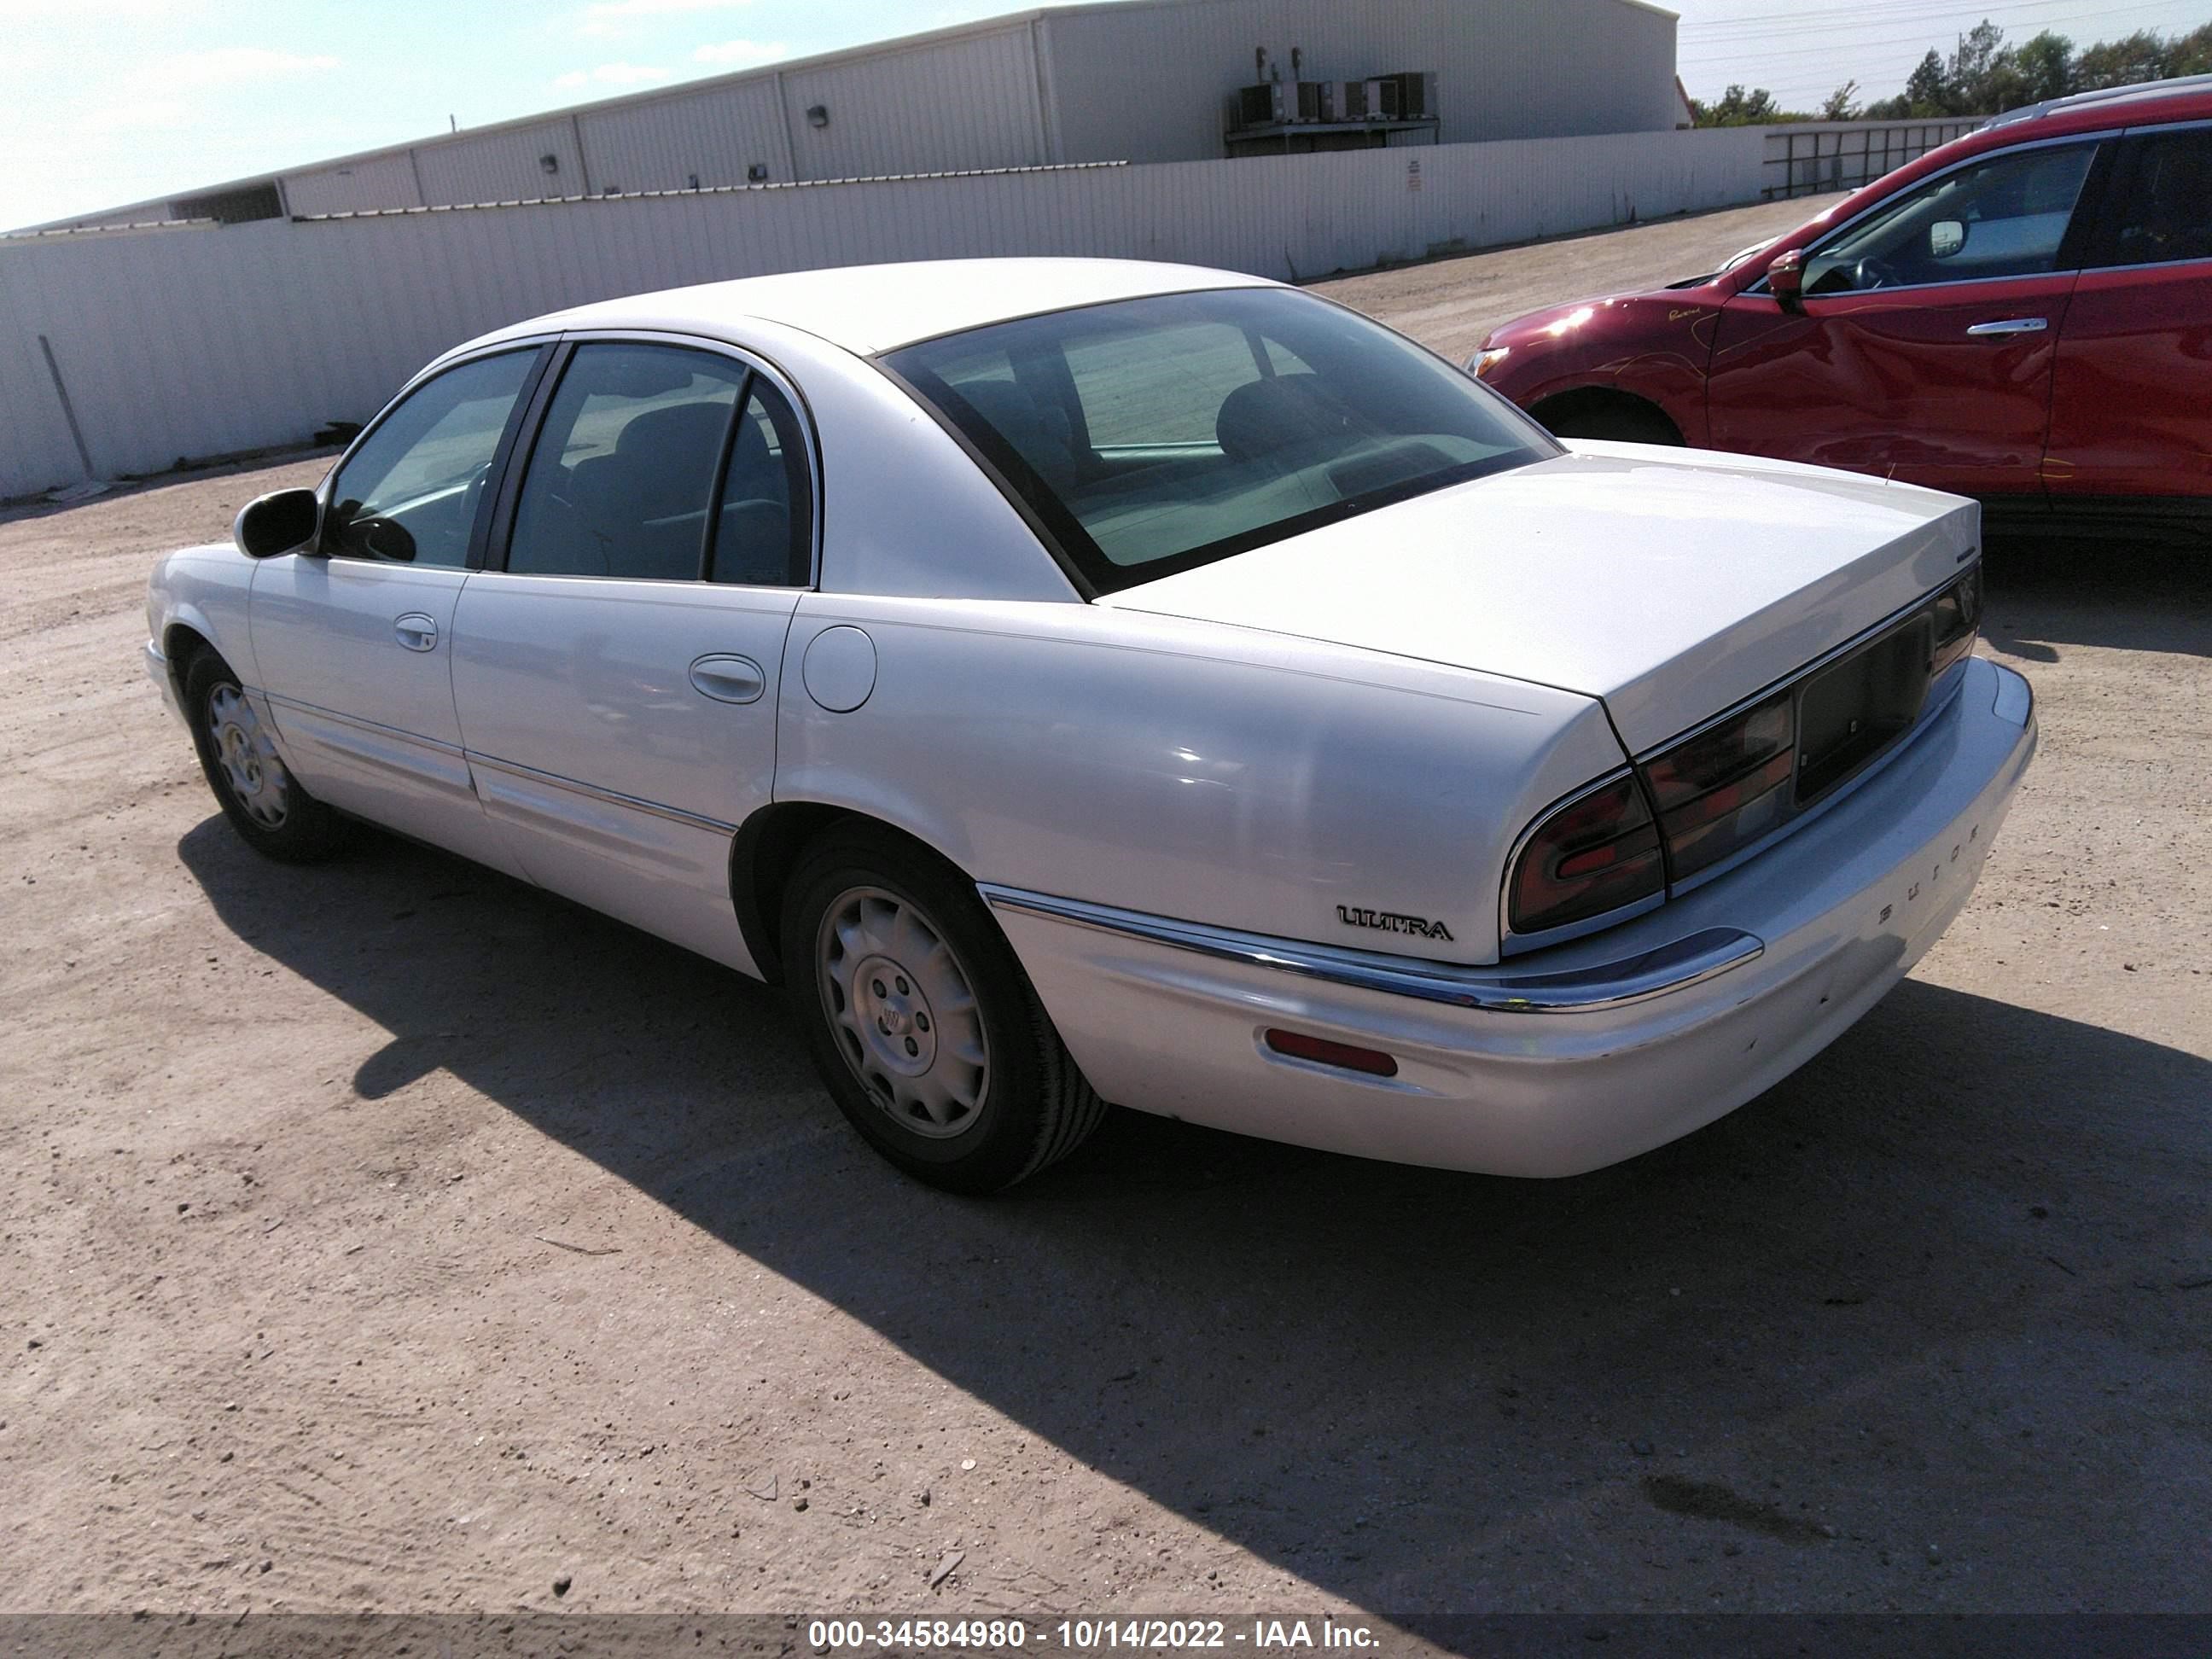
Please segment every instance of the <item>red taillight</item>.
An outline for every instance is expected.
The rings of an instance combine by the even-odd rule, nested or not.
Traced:
[[[1626,909],[1707,872],[1771,835],[1856,774],[1916,725],[1933,681],[1972,653],[1984,605],[1978,565],[1892,624],[1807,668],[1784,689],[1650,756],[1632,773],[1604,781],[1539,820],[1507,874],[1505,921],[1512,934],[1539,934]]]
[[[1586,920],[1662,892],[1665,880],[1656,828],[1644,799],[1633,777],[1625,775],[1569,802],[1540,822],[1524,845],[1511,874],[1507,921],[1516,933],[1537,933]]]
[[[1291,1057],[1332,1066],[1386,1078],[1395,1076],[1398,1069],[1395,1058],[1389,1054],[1280,1029],[1268,1029],[1263,1037],[1269,1049]]]
[[[1791,810],[1789,786],[1795,769],[1795,720],[1792,697],[1786,692],[1669,749],[1645,765],[1675,880],[1719,860],[1778,825]]]

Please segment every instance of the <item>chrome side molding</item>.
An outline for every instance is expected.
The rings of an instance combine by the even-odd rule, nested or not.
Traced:
[[[1763,942],[1752,933],[1724,927],[1702,929],[1651,950],[1587,968],[1545,974],[1468,968],[1240,932],[988,884],[978,884],[978,893],[996,910],[1043,917],[1252,966],[1264,967],[1334,984],[1491,1012],[1568,1015],[1600,1011],[1678,992],[1755,960],[1764,951]]]

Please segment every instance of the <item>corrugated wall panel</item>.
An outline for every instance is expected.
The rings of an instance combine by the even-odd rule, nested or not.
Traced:
[[[598,180],[586,178],[570,118],[564,117],[531,126],[454,139],[418,148],[414,155],[428,204],[489,203],[587,193],[600,188]],[[545,172],[540,158],[554,155],[557,170]]]
[[[890,51],[786,75],[783,84],[795,161],[800,179],[836,179],[899,173],[1028,166],[1045,163],[1030,32],[1026,25],[929,46]],[[805,111],[817,105],[827,110],[828,125],[810,125]]]
[[[1765,132],[1737,128],[1167,165],[1047,171],[237,226],[218,230],[59,238],[0,245],[0,389],[14,424],[0,455],[0,497],[56,486],[80,473],[37,355],[36,335],[52,338],[99,474],[148,471],[192,457],[301,441],[330,419],[364,420],[422,363],[454,343],[524,316],[626,293],[777,270],[878,260],[990,254],[1086,254],[1180,260],[1300,280],[1457,246],[1495,244],[1758,198]]]
[[[340,167],[323,168],[283,175],[285,205],[295,215],[313,215],[422,205],[410,154],[373,156]]]
[[[750,165],[765,166],[770,181],[788,182],[783,121],[774,77],[724,86],[692,95],[615,105],[580,113],[578,120],[595,190],[667,190],[744,184]]]
[[[0,442],[0,498],[82,480],[88,476],[78,455],[39,340],[43,321],[33,301],[33,269],[0,257],[0,410],[5,410],[5,439]],[[70,363],[57,356],[65,386],[69,383]]]
[[[1039,26],[1054,97],[1060,161],[1164,161],[1221,155],[1224,100],[1256,75],[1255,48],[1264,47],[1283,80],[1293,78],[1292,48],[1299,50],[1304,80],[1345,80],[1403,70],[1435,72],[1444,143],[1670,129],[1674,126],[1674,19],[1669,15],[1620,0],[1550,0],[1538,7],[1514,0],[1215,0],[1200,5],[1168,0],[1046,16]]]

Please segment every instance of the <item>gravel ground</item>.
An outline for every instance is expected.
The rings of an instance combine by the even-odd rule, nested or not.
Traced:
[[[0,514],[2,833],[0,1024],[0,1609],[1027,1609],[1035,1612],[2212,1609],[2204,1554],[2212,1528],[2212,572],[2200,556],[1994,550],[1987,652],[2034,677],[2045,744],[1971,908],[1906,983],[1800,1075],[1691,1139],[1597,1176],[1537,1185],[1355,1163],[1118,1114],[1087,1152],[1005,1202],[962,1203],[906,1183],[860,1148],[815,1084],[775,995],[681,952],[439,854],[375,837],[341,863],[301,871],[261,863],[229,834],[137,664],[147,567],[167,546],[220,535],[243,498],[319,475],[315,459],[162,481],[73,508]],[[1334,291],[1453,350],[1536,301],[1686,271],[1798,217],[1796,203],[1350,279]]]

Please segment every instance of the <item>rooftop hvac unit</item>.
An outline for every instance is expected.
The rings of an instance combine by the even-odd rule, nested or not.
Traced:
[[[1402,87],[1396,76],[1369,78],[1364,82],[1366,106],[1365,118],[1371,120],[1395,120],[1402,118]]]
[[[1267,125],[1280,120],[1284,89],[1279,82],[1265,82],[1242,87],[1238,91],[1237,125],[1247,127]]]
[[[1324,82],[1301,81],[1295,83],[1296,104],[1295,119],[1303,122],[1320,122],[1329,118],[1327,111],[1327,88]]]
[[[1434,74],[1421,72],[1401,72],[1383,78],[1395,83],[1399,87],[1400,118],[1409,119],[1423,118],[1437,114]]]
[[[1332,119],[1340,122],[1364,120],[1368,115],[1367,82],[1357,79],[1328,83],[1334,95]]]

